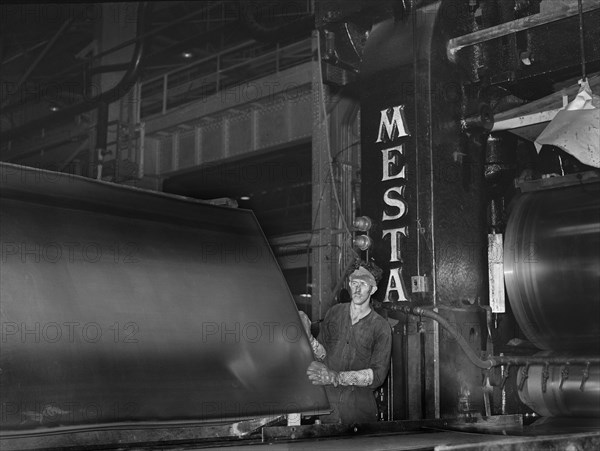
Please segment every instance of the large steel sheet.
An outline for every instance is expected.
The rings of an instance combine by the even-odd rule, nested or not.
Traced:
[[[314,412],[328,409],[328,403],[322,388],[311,385],[304,374],[313,356],[289,290],[253,213],[76,177],[1,164],[1,323],[2,329],[0,362],[1,428],[3,432],[51,426],[96,425],[135,422],[187,421],[253,417],[290,412]]]

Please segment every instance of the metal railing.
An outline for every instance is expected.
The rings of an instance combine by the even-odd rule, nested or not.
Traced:
[[[165,114],[171,109],[187,103],[203,100],[225,89],[252,81],[311,60],[311,39],[307,38],[284,46],[277,44],[267,44],[254,41],[248,41],[211,56],[143,82],[141,90],[141,118],[157,114]]]

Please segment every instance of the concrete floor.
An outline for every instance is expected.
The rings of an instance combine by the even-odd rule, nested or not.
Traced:
[[[420,450],[449,451],[523,451],[538,450],[555,451],[572,450],[583,451],[600,449],[600,431],[597,427],[587,428],[582,425],[581,429],[574,428],[569,432],[558,428],[550,432],[550,428],[526,429],[518,435],[488,434],[454,431],[432,431],[385,434],[377,434],[362,436],[329,438],[270,443],[249,443],[243,444],[230,442],[225,445],[225,449],[243,451],[344,451],[397,451]],[[194,447],[184,450],[215,449],[210,447]],[[599,420],[593,420],[597,426]]]
[[[445,445],[472,444],[505,440],[506,436],[498,435],[480,434],[460,432],[441,431],[435,432],[396,434],[324,439],[307,441],[290,442],[284,443],[236,445],[226,446],[226,450],[253,451],[314,451],[318,450],[337,451],[367,451],[433,450],[436,446]]]

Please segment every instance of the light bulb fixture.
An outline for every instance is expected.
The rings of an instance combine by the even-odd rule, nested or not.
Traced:
[[[372,246],[372,242],[371,238],[367,235],[357,235],[353,240],[353,245],[363,251],[367,250],[368,249]]]
[[[353,222],[353,225],[355,229],[359,231],[366,232],[372,227],[372,221],[369,217],[365,216],[359,216],[361,217],[356,217]]]

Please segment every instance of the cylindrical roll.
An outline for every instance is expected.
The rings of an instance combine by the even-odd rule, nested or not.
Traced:
[[[530,341],[542,350],[567,351],[574,353],[597,353],[600,348],[600,238],[600,183],[595,182],[525,193],[513,204],[506,230],[504,253],[505,281],[511,307],[521,328]]]
[[[567,366],[551,365],[547,367],[547,380],[544,376],[544,365],[531,366],[527,373],[527,379],[519,393],[520,400],[541,416],[580,417],[600,417],[600,365],[595,364],[588,367],[584,365],[571,365]],[[522,372],[517,379],[518,383],[523,379]]]

